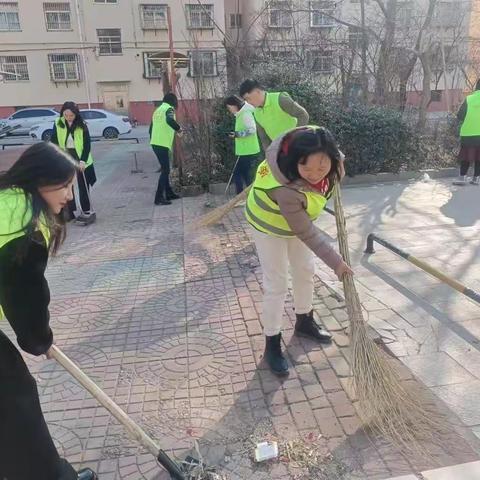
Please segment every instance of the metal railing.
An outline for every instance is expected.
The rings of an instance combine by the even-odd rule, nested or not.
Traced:
[[[374,244],[375,242],[383,246],[397,255],[413,264],[427,273],[438,279],[477,303],[480,304],[480,293],[477,292],[467,287],[461,283],[445,274],[422,260],[419,259],[382,238],[373,233],[370,233],[367,238],[367,243],[365,253],[370,255],[375,253]]]

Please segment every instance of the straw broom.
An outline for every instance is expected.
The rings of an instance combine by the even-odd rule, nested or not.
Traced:
[[[346,306],[350,322],[351,352],[351,367],[353,378],[353,386],[358,399],[363,422],[404,452],[418,454],[427,457],[431,456],[428,446],[423,443],[439,444],[438,434],[452,434],[453,432],[445,418],[439,414],[431,404],[427,405],[420,392],[406,386],[383,353],[369,336],[360,301],[352,275],[344,275],[343,282]],[[195,230],[214,225],[233,209],[237,203],[247,198],[251,186],[225,204],[200,217],[188,230]],[[339,250],[346,263],[351,266],[345,218],[341,202],[340,188],[337,184],[334,191],[335,214],[338,234]]]
[[[351,367],[353,378],[353,386],[359,401],[360,413],[364,422],[391,442],[403,452],[418,453],[424,456],[430,456],[428,445],[438,443],[438,434],[452,433],[445,421],[432,405],[426,403],[419,391],[414,390],[401,381],[399,375],[388,361],[386,356],[369,336],[360,301],[352,274],[343,276],[345,301],[350,323],[351,351]],[[337,226],[339,249],[345,262],[351,266],[348,242],[348,237],[344,213],[341,201],[340,187],[336,185],[334,193],[335,216]]]

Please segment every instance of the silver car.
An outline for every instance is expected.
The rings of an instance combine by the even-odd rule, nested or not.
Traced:
[[[0,120],[0,128],[4,127],[8,127],[12,128],[11,135],[29,135],[30,130],[33,126],[43,122],[54,122],[59,115],[58,112],[51,108],[25,108],[27,109],[18,110],[7,118]]]

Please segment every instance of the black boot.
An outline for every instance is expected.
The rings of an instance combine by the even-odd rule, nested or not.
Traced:
[[[78,476],[78,480],[98,480],[98,478],[95,472],[88,468],[86,468],[77,472]]]
[[[277,335],[273,336],[266,336],[265,358],[272,372],[278,375],[288,375],[288,364],[286,359],[283,355],[281,347],[281,332]]]
[[[166,199],[169,200],[176,200],[181,198],[180,196],[176,194],[172,191],[171,191],[166,194]]]
[[[313,309],[310,313],[306,314],[296,314],[295,334],[301,336],[318,340],[321,343],[331,343],[332,339],[332,335],[322,327],[316,323],[313,314]]]
[[[155,198],[155,205],[171,205],[172,202],[166,199],[164,198],[166,197],[160,196],[162,197]]]

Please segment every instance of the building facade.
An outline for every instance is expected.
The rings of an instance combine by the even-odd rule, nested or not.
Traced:
[[[423,29],[420,50],[430,56],[432,100],[429,105],[430,112],[453,110],[462,98],[467,85],[464,72],[469,60],[468,40],[473,6],[479,0],[440,0],[436,3],[431,22],[427,28],[422,29],[429,7],[429,0],[397,0],[395,11],[382,12],[377,2],[369,0],[258,0],[226,0],[225,5],[227,34],[229,41],[236,45],[245,45],[259,57],[282,59],[290,63],[298,62],[312,72],[327,88],[340,94],[347,88],[353,91],[360,91],[362,84],[362,54],[363,30],[365,34],[366,79],[371,96],[376,91],[375,75],[378,71],[380,40],[385,37],[386,24],[390,22],[395,25],[392,42],[390,46],[387,70],[389,89],[393,98],[400,89],[399,73],[411,50],[415,48],[419,32]],[[407,83],[407,107],[415,108],[420,102],[422,89],[423,73],[419,60]],[[362,2],[364,7],[365,20],[362,24]],[[385,6],[394,2],[383,2]]]
[[[214,96],[223,91],[226,74],[226,62],[222,31],[225,26],[224,2],[213,0],[204,1],[156,0],[79,0],[61,1],[21,0],[15,1],[0,1],[0,69],[3,80],[0,84],[0,118],[20,108],[30,106],[58,107],[66,100],[73,100],[83,107],[88,105],[128,114],[141,123],[149,122],[156,101],[161,100],[165,91],[170,89],[170,51],[167,7],[170,7],[171,16],[173,52],[178,92],[187,101],[198,97],[200,87],[202,97]]]

